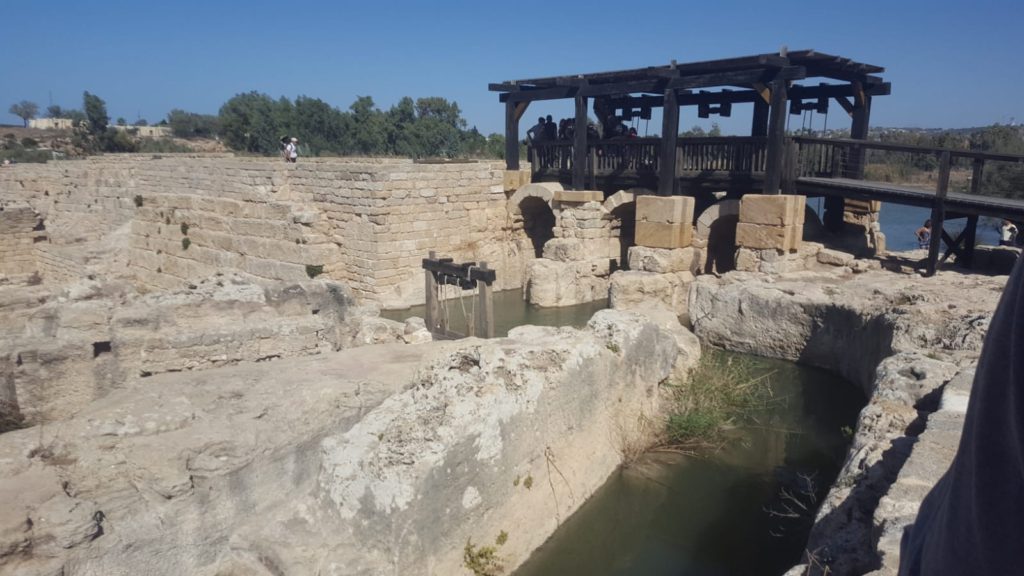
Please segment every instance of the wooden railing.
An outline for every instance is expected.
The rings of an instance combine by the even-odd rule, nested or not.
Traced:
[[[767,139],[750,137],[697,137],[695,138],[679,138],[677,146],[677,173],[690,172],[737,172],[741,173],[764,172],[767,158]]]
[[[765,171],[767,155],[767,140],[763,138],[737,137],[698,137],[678,139],[676,155],[676,172],[681,175],[697,172],[760,173]],[[656,175],[659,169],[661,142],[660,138],[638,138],[591,141],[588,145],[586,176],[588,180],[595,176],[600,177]],[[571,173],[573,162],[573,143],[569,141],[532,143],[528,148],[528,156],[534,175],[564,177]]]

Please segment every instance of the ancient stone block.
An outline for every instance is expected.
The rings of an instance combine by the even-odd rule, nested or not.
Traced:
[[[638,221],[635,230],[635,245],[656,248],[665,248],[669,249],[686,247],[690,245],[693,234],[693,224],[674,224],[645,221]]]
[[[644,246],[632,246],[628,252],[629,270],[652,272],[656,273],[693,272],[694,266],[698,259],[695,255],[697,250],[692,247],[671,249],[652,248]]]
[[[679,196],[664,197],[660,196],[643,195],[636,198],[636,221],[638,225],[643,222],[692,225],[694,212],[694,201],[693,197]]]
[[[609,306],[614,309],[636,310],[645,308],[655,304],[663,305],[678,315],[684,315],[687,311],[689,285],[695,278],[689,271],[665,274],[630,270],[617,272],[611,276],[609,287]]]
[[[521,171],[506,170],[503,174],[503,187],[505,192],[509,192],[517,190],[521,187]]]
[[[817,254],[816,258],[819,263],[835,266],[847,266],[853,261],[854,256],[851,254],[830,249],[822,249]]]
[[[588,256],[584,248],[584,244],[579,239],[571,238],[555,238],[546,242],[543,249],[543,257],[552,260],[564,262],[579,261],[585,260]]]
[[[749,194],[743,197],[740,205],[739,220],[742,223],[779,226],[796,225],[802,225],[806,198],[802,196],[790,195],[771,195]]]
[[[603,202],[604,198],[604,194],[600,191],[561,190],[553,192],[553,200],[564,203],[577,203],[581,204],[589,202]]]
[[[740,247],[755,249],[773,249],[789,251],[797,248],[802,235],[802,228],[798,226],[778,226],[764,225],[741,222],[737,225],[736,236],[736,244]]]

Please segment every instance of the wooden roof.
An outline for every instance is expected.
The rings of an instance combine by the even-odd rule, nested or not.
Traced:
[[[661,93],[668,88],[684,91],[691,89],[730,86],[748,87],[757,83],[765,83],[777,78],[796,80],[807,78],[821,78],[860,83],[866,88],[888,94],[888,86],[877,74],[884,72],[884,68],[812,50],[801,50],[788,53],[784,56],[777,54],[766,54],[679,64],[674,61],[667,65],[624,70],[506,81],[488,86],[490,91],[501,92],[500,101],[523,101],[564,98],[575,96],[610,96],[639,93]]]

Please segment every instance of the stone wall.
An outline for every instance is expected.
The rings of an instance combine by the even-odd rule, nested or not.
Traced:
[[[472,162],[431,164],[395,159],[315,159],[289,165],[278,160],[194,155],[122,155],[9,167],[0,170],[0,202],[24,201],[44,217],[49,234],[49,251],[36,257],[49,263],[41,269],[58,279],[77,271],[90,259],[72,252],[90,251],[84,246],[104,240],[127,225],[123,261],[142,285],[152,288],[180,287],[215,272],[239,272],[263,279],[295,281],[319,274],[349,284],[358,298],[398,307],[424,301],[420,260],[431,250],[461,260],[486,260],[498,273],[500,289],[522,285],[520,250],[510,236],[500,162]]]
[[[46,232],[39,229],[41,220],[39,214],[27,204],[18,203],[14,204],[0,204],[0,239],[0,275],[22,275],[37,272],[34,244],[46,238]]]

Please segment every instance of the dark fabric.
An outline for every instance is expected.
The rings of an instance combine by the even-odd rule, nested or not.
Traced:
[[[915,524],[908,528],[901,543],[900,576],[998,576],[1024,574],[1024,265],[1019,258],[989,327],[977,368],[958,452],[950,468],[924,500]]]

